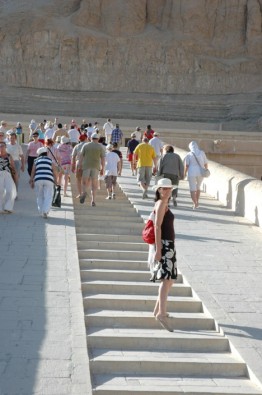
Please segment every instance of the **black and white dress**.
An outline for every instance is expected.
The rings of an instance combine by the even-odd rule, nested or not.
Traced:
[[[161,241],[162,245],[161,254],[162,256],[160,262],[154,262],[155,249],[155,245],[149,245],[149,265],[152,276],[151,275],[150,281],[154,282],[158,280],[160,281],[164,279],[177,279],[177,265],[175,245],[174,219],[174,215],[169,208],[165,213],[161,227]]]

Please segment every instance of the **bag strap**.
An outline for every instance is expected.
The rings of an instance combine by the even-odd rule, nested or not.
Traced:
[[[204,169],[200,164],[194,152],[191,153],[194,155],[194,156],[198,164],[201,169]]]
[[[49,147],[48,148],[49,153],[50,152],[54,159],[57,165],[59,166],[59,164],[57,160],[53,154]]]

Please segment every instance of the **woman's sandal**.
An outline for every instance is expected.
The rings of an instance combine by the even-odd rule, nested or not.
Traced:
[[[169,326],[166,320],[166,317],[161,316],[157,316],[155,317],[158,322],[159,320],[160,325],[165,329],[170,332],[173,332],[173,329],[170,327]]]

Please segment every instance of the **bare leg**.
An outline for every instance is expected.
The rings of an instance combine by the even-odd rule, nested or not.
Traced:
[[[69,174],[65,174],[64,177],[64,197],[66,195],[68,183],[69,181]]]
[[[197,192],[195,191],[191,191],[190,194],[191,194],[191,198],[194,204],[194,208],[197,207]]]
[[[199,190],[197,190],[196,193],[196,200],[197,204],[196,202],[196,207],[200,206],[199,205],[199,200],[201,191]]]
[[[94,201],[95,202],[97,187],[98,189],[98,179],[96,178],[92,178],[91,183],[91,203],[92,205]]]
[[[159,292],[154,311],[154,315],[156,315],[156,317],[166,317],[167,313],[166,309],[167,305],[167,299],[169,291],[171,288],[174,282],[173,280],[163,280],[160,285],[159,288]]]

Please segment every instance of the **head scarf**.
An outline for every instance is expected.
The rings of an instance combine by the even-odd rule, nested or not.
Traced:
[[[191,141],[189,145],[189,147],[190,151],[196,155],[197,157],[200,153],[200,150],[197,143],[195,142],[197,141]]]

